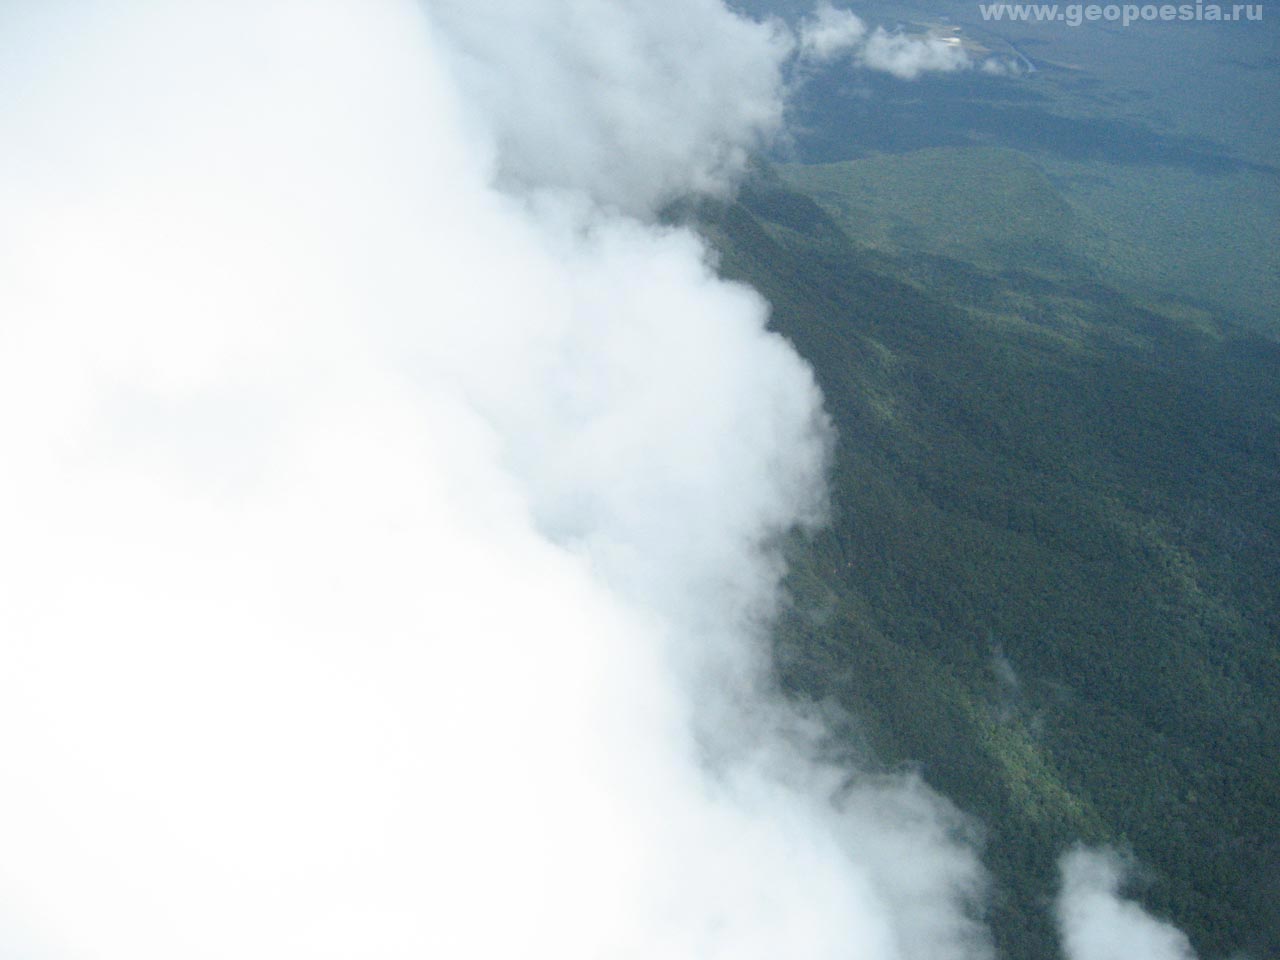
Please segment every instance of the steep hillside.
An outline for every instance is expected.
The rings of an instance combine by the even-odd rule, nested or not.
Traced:
[[[775,306],[774,324],[814,364],[839,435],[831,528],[795,547],[790,584],[795,602],[777,638],[781,681],[796,697],[836,701],[851,712],[850,741],[865,740],[887,764],[918,764],[925,778],[982,821],[997,892],[991,916],[1003,954],[1020,960],[1058,955],[1050,911],[1057,857],[1075,841],[1106,841],[1133,851],[1150,872],[1141,899],[1185,928],[1205,958],[1244,948],[1259,956],[1280,955],[1280,841],[1274,816],[1280,773],[1280,346],[1189,306],[1137,301],[1102,284],[1070,260],[1035,274],[988,232],[971,238],[981,253],[964,263],[945,242],[899,230],[870,205],[841,218],[764,171],[734,205],[699,212],[721,254],[723,272],[757,286]],[[821,195],[835,170],[798,177]],[[1047,189],[1028,171],[1023,192]]]

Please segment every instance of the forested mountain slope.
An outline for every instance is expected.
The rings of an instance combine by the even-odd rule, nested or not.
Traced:
[[[1058,855],[1078,841],[1107,842],[1132,851],[1150,871],[1140,895],[1146,906],[1183,926],[1205,958],[1244,948],[1257,957],[1280,955],[1280,841],[1274,819],[1280,767],[1280,345],[1191,307],[1136,301],[1067,259],[1038,274],[1016,260],[969,262],[932,249],[875,246],[769,170],[762,170],[735,203],[697,213],[720,252],[722,273],[755,285],[773,304],[775,325],[816,368],[839,437],[833,472],[834,518],[828,529],[794,546],[789,584],[794,600],[777,638],[781,683],[797,698],[836,701],[854,718],[848,732],[889,764],[918,764],[924,778],[981,821],[996,889],[991,917],[1002,954],[1020,960],[1058,955],[1051,913]]]

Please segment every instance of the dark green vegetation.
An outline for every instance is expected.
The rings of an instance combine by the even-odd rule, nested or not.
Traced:
[[[795,602],[778,631],[779,680],[796,697],[837,701],[859,719],[866,740],[885,763],[917,765],[926,779],[982,822],[996,890],[991,919],[1003,957],[1025,960],[1059,955],[1051,915],[1058,855],[1079,840],[1130,848],[1150,871],[1140,899],[1184,928],[1206,959],[1244,948],[1258,959],[1280,953],[1280,344],[1187,302],[1124,293],[1101,277],[1075,239],[1091,232],[1043,174],[1013,158],[1007,196],[990,183],[963,203],[997,206],[989,223],[953,206],[930,228],[931,204],[908,216],[901,205],[856,188],[859,175],[884,183],[885,171],[761,171],[735,204],[701,211],[704,228],[722,252],[722,273],[750,282],[774,304],[774,325],[815,366],[839,439],[833,470],[833,523],[794,548],[790,586]]]
[[[818,200],[858,240],[882,250],[936,253],[998,271],[1014,267],[1040,272],[1085,274],[1137,295],[1174,297],[1257,328],[1280,333],[1280,185],[1255,171],[1205,176],[1172,165],[1146,168],[1064,162],[1003,146],[932,147],[901,154],[878,154],[842,163],[785,166],[779,171],[788,184]]]
[[[1016,960],[1059,956],[1051,912],[1059,854],[1076,842],[1106,842],[1132,851],[1149,872],[1137,893],[1149,909],[1186,929],[1203,958],[1280,956],[1280,250],[1280,72],[1273,21],[1254,29],[1094,29],[982,22],[971,3],[867,0],[855,9],[872,25],[948,20],[990,51],[1036,67],[1016,79],[965,72],[905,83],[839,62],[804,74],[798,83],[785,162],[759,174],[733,206],[703,212],[727,274],[753,283],[775,305],[774,323],[816,367],[839,438],[833,472],[832,527],[794,547],[790,586],[795,603],[778,630],[779,679],[794,696],[842,703],[883,762],[911,765],[984,824],[995,895],[990,918],[1003,956]],[[797,20],[808,6],[791,0],[738,0],[743,10]]]
[[[937,237],[953,225],[918,216],[921,204],[970,203],[962,212],[968,222],[1049,216],[1041,230],[1088,262],[1110,284],[1132,292],[1172,294],[1248,325],[1280,332],[1280,167],[1245,157],[1204,138],[1155,128],[1130,115],[1123,104],[1102,103],[1078,72],[1045,64],[1032,79],[1010,80],[969,74],[927,77],[911,84],[864,72],[854,95],[846,89],[850,77],[836,71],[813,78],[797,115],[799,159],[812,166],[793,168],[794,185],[826,201],[835,185],[857,219],[857,236],[885,217],[888,202],[910,206],[906,219]],[[1012,194],[993,206],[985,199],[1005,187],[1034,191],[1025,209]]]
[[[727,273],[759,288],[775,306],[774,323],[816,368],[837,433],[831,528],[794,546],[790,587],[795,601],[777,637],[780,680],[794,696],[842,703],[885,763],[918,765],[927,780],[983,822],[996,893],[990,918],[1003,956],[1016,960],[1059,956],[1051,912],[1059,854],[1079,840],[1127,847],[1148,870],[1139,898],[1188,932],[1203,959],[1280,957],[1280,152],[1280,27],[1083,29],[981,21],[975,4],[949,0],[864,0],[854,9],[872,25],[950,22],[994,54],[1036,68],[1014,79],[967,71],[906,83],[837,61],[798,78],[785,163],[758,174],[735,205],[703,212]],[[796,21],[809,9],[801,0],[736,0],[741,10]]]

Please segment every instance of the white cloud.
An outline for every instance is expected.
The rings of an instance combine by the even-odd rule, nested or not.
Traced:
[[[1006,76],[1015,77],[1020,76],[1026,71],[1017,61],[990,57],[981,62],[979,68],[981,72],[995,76]]]
[[[837,56],[851,52],[865,40],[868,30],[864,21],[849,10],[835,8],[828,2],[822,2],[816,6],[812,15],[801,22],[799,30],[800,52],[802,57],[820,62],[831,60]]]
[[[782,116],[780,69],[792,41],[781,27],[756,23],[730,13],[719,0],[651,0],[646,4],[611,0],[594,3],[513,3],[506,0],[435,0],[430,5],[433,17],[450,40],[446,52],[468,98],[482,108],[482,123],[497,137],[502,171],[509,181],[523,186],[579,188],[628,212],[645,212],[690,191],[723,192],[743,168],[748,152],[777,130]]]
[[[870,34],[858,55],[859,61],[868,68],[885,72],[901,79],[914,79],[926,72],[953,72],[971,66],[970,57],[961,45],[938,37],[917,38],[893,33],[878,28]]]
[[[933,36],[915,36],[887,31],[880,26],[870,30],[863,20],[848,10],[835,8],[828,0],[824,0],[816,6],[812,15],[801,22],[798,30],[800,58],[821,64],[846,55],[863,68],[889,73],[901,79],[912,80],[927,72],[950,72],[971,67],[972,61],[964,47],[955,41]]]
[[[1195,960],[1195,955],[1186,936],[1174,926],[1150,916],[1136,903],[1121,897],[1120,892],[1125,873],[1122,861],[1111,851],[1079,848],[1066,855],[1060,864],[1062,887],[1057,906],[1058,923],[1067,960],[1129,960],[1140,957],[1146,960]]]
[[[0,7],[0,425],[7,463],[0,484],[0,953],[78,960],[478,957],[775,957],[960,960],[990,955],[978,922],[983,874],[951,808],[911,779],[866,780],[807,760],[816,731],[768,696],[765,638],[781,565],[765,544],[782,528],[820,516],[827,433],[811,371],[766,327],[761,298],[715,277],[697,237],[630,218],[684,189],[721,189],[753,139],[777,122],[779,40],[709,4],[430,4],[431,23],[410,0],[251,0],[179,5],[103,1]]]

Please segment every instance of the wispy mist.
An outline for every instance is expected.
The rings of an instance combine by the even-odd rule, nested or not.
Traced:
[[[1151,916],[1137,903],[1121,896],[1121,888],[1126,876],[1125,863],[1111,851],[1080,848],[1065,855],[1060,865],[1062,887],[1057,905],[1057,915],[1067,960],[1123,960],[1140,957],[1150,960],[1195,960],[1195,954],[1186,936],[1176,928]]]
[[[935,36],[916,36],[890,31],[878,26],[873,28],[851,11],[822,0],[816,5],[812,14],[800,23],[798,33],[799,53],[802,60],[819,63],[845,58],[867,69],[885,72],[904,80],[911,80],[930,72],[952,72],[974,66],[971,57],[961,45]]]

